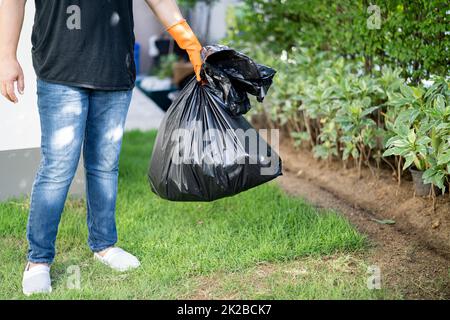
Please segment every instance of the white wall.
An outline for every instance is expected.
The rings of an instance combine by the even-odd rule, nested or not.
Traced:
[[[209,43],[203,45],[215,44],[219,42],[222,38],[226,36],[227,27],[226,24],[226,18],[227,10],[228,6],[232,5],[238,2],[238,0],[219,0],[213,7],[211,11],[211,15],[209,27]],[[195,8],[193,12],[193,21],[194,19],[193,27],[197,33],[204,32],[206,25],[206,5],[203,3],[198,3]],[[203,36],[200,33],[199,36]]]
[[[18,51],[18,58],[25,75],[25,92],[24,96],[19,96],[19,103],[15,105],[6,100],[2,95],[0,98],[0,151],[15,149],[34,148],[40,146],[40,129],[36,97],[36,78],[31,59],[31,33],[34,16],[34,1],[27,1],[24,25],[20,40]]]
[[[144,0],[135,0],[133,3],[136,41],[141,45],[140,56],[141,54],[140,63],[140,70],[142,74],[147,74],[150,68],[152,63],[151,59],[148,54],[149,47],[148,40],[150,36],[154,35],[158,35],[165,32],[164,28],[157,19],[148,7]]]

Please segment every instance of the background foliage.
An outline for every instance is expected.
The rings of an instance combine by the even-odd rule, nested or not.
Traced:
[[[402,68],[403,75],[417,81],[432,74],[441,75],[448,75],[449,56],[448,52],[449,36],[445,34],[449,21],[449,3],[445,0],[414,0],[410,1],[390,0],[375,1],[376,7],[367,0],[343,0],[339,1],[325,0],[321,1],[315,0],[298,1],[288,0],[244,0],[244,4],[238,9],[234,19],[231,23],[230,36],[242,42],[267,43],[270,50],[279,53],[283,50],[287,50],[301,42],[304,47],[331,50],[340,55],[352,57],[361,56],[365,58],[365,68],[367,72],[371,71],[375,63],[395,65]]]
[[[350,162],[360,169],[364,164],[372,170],[383,163],[390,166],[400,180],[402,171],[410,167],[423,171],[423,181],[437,185],[443,192],[447,187],[450,174],[450,107],[448,37],[447,31],[449,3],[441,0],[421,1],[402,1],[394,0],[376,1],[377,8],[367,1],[348,0],[334,1],[245,0],[242,6],[230,11],[228,44],[249,54],[257,60],[278,70],[273,87],[262,108],[256,111],[263,113],[273,126],[281,126],[290,134],[297,146],[309,146],[316,157],[325,160],[340,159],[346,167]]]

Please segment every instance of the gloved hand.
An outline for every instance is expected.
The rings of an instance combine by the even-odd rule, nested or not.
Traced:
[[[179,47],[187,51],[190,60],[194,68],[197,80],[200,81],[200,72],[202,64],[200,53],[202,47],[194,33],[184,19],[175,0],[146,0],[147,3],[169,33],[177,43]]]
[[[200,54],[202,47],[197,38],[186,21],[184,19],[167,28],[167,30],[169,33],[177,43],[179,47],[187,51],[190,61],[192,64],[196,75],[197,81],[201,80],[200,74],[202,63],[201,55]]]

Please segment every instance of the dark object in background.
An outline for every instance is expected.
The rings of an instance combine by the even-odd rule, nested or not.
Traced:
[[[170,87],[164,89],[164,90],[145,87],[142,84],[142,79],[136,80],[136,85],[144,94],[155,102],[159,108],[166,112],[172,103],[173,101],[172,95],[177,93],[177,91],[182,90],[194,73],[192,66],[190,62],[184,62],[178,61],[173,66],[173,80],[174,84]],[[161,64],[161,56],[167,56],[167,54],[173,53],[183,57],[183,61],[187,55],[185,51],[179,48],[175,41],[171,44],[174,48],[170,49],[170,40],[165,40],[159,39],[155,43],[158,48],[160,55],[156,57],[154,62],[156,66]],[[184,54],[180,54],[181,51]],[[185,70],[187,65],[187,71]]]
[[[148,176],[152,191],[164,199],[176,201],[210,201],[239,193],[273,179],[281,174],[281,160],[278,156],[242,115],[250,108],[247,93],[255,94],[260,102],[262,101],[272,81],[275,71],[267,67],[256,64],[248,57],[224,46],[207,46],[204,51],[205,61],[201,77],[207,81],[199,82],[193,77],[169,109],[159,129],[149,169]]]
[[[172,101],[169,97],[170,94],[179,90],[177,87],[173,85],[173,86],[167,89],[161,90],[149,90],[145,88],[143,88],[141,84],[142,80],[136,80],[136,85],[144,94],[155,102],[157,106],[165,112],[166,112],[171,105]]]
[[[140,74],[140,49],[141,47],[139,43],[137,42],[135,42],[134,49],[134,57],[136,69],[136,75],[139,76]]]
[[[174,40],[170,39],[160,38],[162,39],[157,39],[155,42],[155,46],[157,47],[159,54],[158,56],[154,58],[154,63],[155,65],[159,65],[161,58],[161,56],[167,55],[173,53],[182,58],[186,61],[188,61],[188,55],[186,51],[180,48],[176,42]]]
[[[154,42],[157,48],[161,55],[166,55],[172,53],[172,52],[176,54],[181,57],[188,59],[188,56],[185,50],[181,49],[178,45],[173,39],[168,38],[164,39],[158,39]]]

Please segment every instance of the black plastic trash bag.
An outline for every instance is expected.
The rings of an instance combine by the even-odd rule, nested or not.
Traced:
[[[254,95],[262,102],[276,72],[270,68],[255,63],[248,57],[225,46],[207,46],[203,50],[204,62],[202,73],[202,83],[197,82],[195,76],[184,88],[167,112],[159,129],[151,160],[148,176],[152,190],[162,198],[175,201],[210,201],[239,193],[273,179],[281,174],[281,160],[278,155],[242,115],[249,110],[250,105],[247,93]]]

